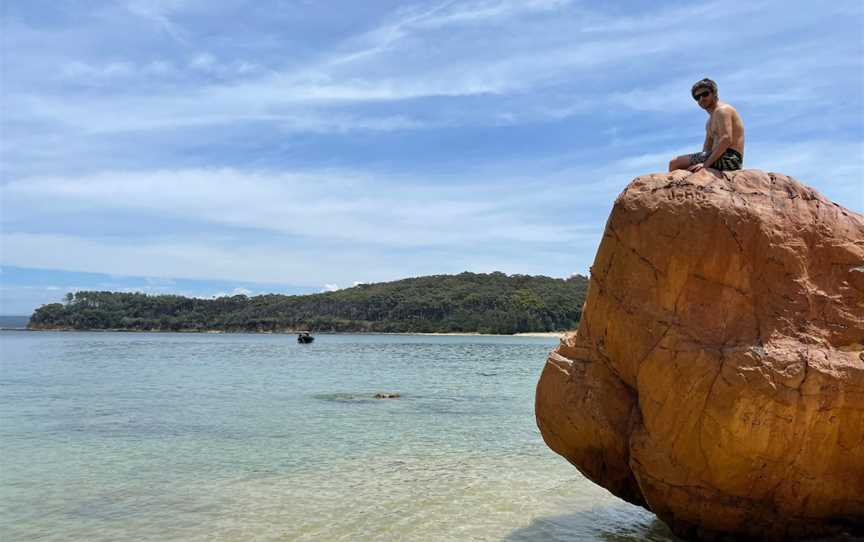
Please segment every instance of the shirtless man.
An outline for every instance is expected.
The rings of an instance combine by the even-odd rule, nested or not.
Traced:
[[[743,122],[736,110],[729,104],[719,101],[716,82],[706,78],[694,84],[691,91],[693,97],[710,116],[706,124],[706,136],[702,152],[675,157],[669,164],[669,172],[684,168],[694,173],[706,167],[722,171],[740,170],[743,163],[744,141],[744,129]]]

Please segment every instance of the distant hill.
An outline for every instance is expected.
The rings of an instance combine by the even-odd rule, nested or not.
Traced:
[[[574,329],[579,320],[587,288],[587,278],[577,275],[565,280],[542,276],[508,275],[502,273],[478,274],[465,272],[457,275],[439,275],[405,279],[392,282],[365,284],[333,292],[296,296],[274,294],[249,297],[242,295],[212,299],[200,299],[169,295],[84,291],[68,295],[66,303],[44,305],[35,311],[27,325],[32,329],[199,331],[258,332],[284,332],[296,330],[356,332],[472,332],[506,334]]]

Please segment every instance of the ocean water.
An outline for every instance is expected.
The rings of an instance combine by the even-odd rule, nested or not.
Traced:
[[[365,335],[319,335],[312,345],[298,345],[293,336],[242,334],[75,333],[2,331],[0,343],[0,540],[183,541],[313,540],[318,541],[670,541],[676,539],[652,514],[612,497],[544,445],[533,417],[534,389],[547,354],[558,341],[550,338]],[[375,400],[376,392],[399,392],[399,399]]]

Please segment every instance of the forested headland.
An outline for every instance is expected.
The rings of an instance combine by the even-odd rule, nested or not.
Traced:
[[[45,330],[58,329],[81,330],[272,332],[288,332],[296,330],[349,332],[470,332],[502,334],[570,330],[578,323],[587,288],[587,278],[578,274],[567,279],[499,273],[479,274],[465,272],[457,275],[440,275],[411,278],[385,283],[363,284],[332,292],[293,296],[272,294],[249,297],[243,295],[206,299],[167,295],[97,291],[83,291],[67,294],[66,302],[44,305],[35,311],[28,324],[28,329]]]

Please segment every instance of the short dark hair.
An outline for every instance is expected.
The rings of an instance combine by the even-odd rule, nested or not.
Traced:
[[[717,84],[712,80],[708,78],[704,78],[694,84],[691,89],[691,95],[695,95],[698,90],[704,88],[709,89],[713,94],[717,95]]]

